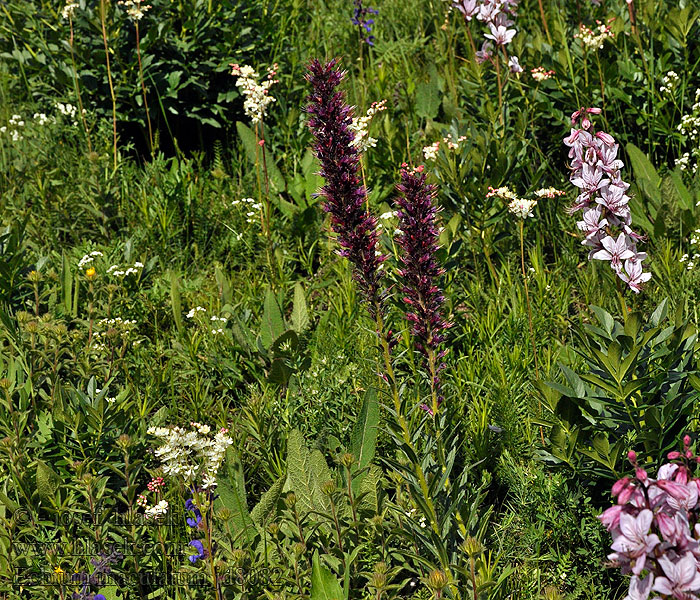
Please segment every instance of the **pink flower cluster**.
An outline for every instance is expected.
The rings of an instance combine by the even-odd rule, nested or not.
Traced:
[[[571,160],[571,183],[581,190],[570,212],[583,211],[583,218],[576,225],[585,235],[584,245],[590,247],[589,258],[608,261],[615,272],[636,294],[640,291],[643,283],[651,279],[651,273],[643,272],[642,263],[646,258],[646,253],[636,251],[636,242],[644,238],[631,229],[631,215],[627,191],[630,185],[621,179],[620,173],[623,163],[617,157],[619,146],[611,135],[602,131],[594,132],[589,116],[601,114],[601,108],[582,108],[571,115],[572,126],[571,133],[563,142],[570,148],[568,156]],[[580,120],[580,129],[575,128]]]
[[[485,40],[480,51],[476,52],[476,60],[481,63],[494,58],[493,46],[494,42],[498,46],[504,46],[511,42],[517,31],[511,27],[515,22],[509,17],[516,16],[516,10],[519,0],[453,0],[453,6],[461,12],[467,22],[475,18],[488,26],[489,32],[484,34]],[[520,68],[517,57],[514,57],[515,61],[509,65],[513,68]]]
[[[691,440],[687,435],[683,438],[684,452],[670,452],[667,457],[674,462],[661,466],[655,479],[650,478],[648,474],[637,462],[636,454],[630,450],[628,457],[636,471],[634,478],[625,477],[613,484],[612,495],[617,498],[617,504],[606,510],[599,518],[613,536],[612,553],[608,557],[616,566],[620,566],[623,574],[632,574],[627,600],[647,600],[652,591],[657,593],[654,598],[674,598],[680,600],[688,600],[700,598],[700,503],[700,479],[691,477],[690,464],[700,462],[689,448]]]

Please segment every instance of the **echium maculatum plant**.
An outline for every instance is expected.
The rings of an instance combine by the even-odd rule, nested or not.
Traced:
[[[639,293],[643,283],[651,279],[651,273],[643,272],[642,262],[647,258],[646,253],[637,251],[636,243],[644,238],[631,229],[631,214],[627,192],[629,184],[623,181],[620,174],[623,164],[617,157],[619,146],[610,134],[600,131],[595,132],[589,116],[601,114],[601,108],[582,108],[572,114],[571,121],[572,125],[571,134],[563,141],[570,149],[569,153],[571,173],[570,180],[581,191],[570,211],[583,210],[583,219],[576,224],[585,235],[584,245],[590,247],[589,260],[594,259],[608,261],[618,277],[624,281],[635,293]],[[580,120],[580,128],[575,128]]]
[[[700,600],[700,479],[693,477],[692,469],[700,460],[690,449],[691,439],[686,435],[683,440],[683,450],[670,452],[668,458],[670,462],[661,466],[654,480],[638,462],[636,454],[630,450],[628,457],[635,470],[634,478],[624,477],[613,485],[612,494],[618,503],[604,511],[599,518],[613,536],[612,553],[608,557],[612,565],[620,567],[623,574],[631,574],[627,599],[632,600],[665,599]]]
[[[443,398],[440,392],[440,373],[446,365],[441,361],[448,350],[440,348],[445,338],[444,332],[450,325],[443,316],[443,305],[445,300],[438,281],[445,271],[437,264],[436,253],[439,247],[439,229],[435,220],[440,208],[434,203],[435,187],[426,183],[426,177],[421,167],[411,171],[404,165],[400,173],[401,181],[396,188],[399,195],[396,200],[399,233],[395,239],[402,250],[400,258],[402,266],[398,272],[402,280],[401,289],[403,300],[407,305],[406,318],[412,322],[412,331],[417,349],[424,355],[426,366],[431,376],[432,407],[424,404],[423,408],[432,414],[436,412]]]
[[[307,112],[311,115],[308,124],[315,138],[314,151],[321,165],[320,175],[326,180],[319,193],[325,200],[322,207],[330,214],[332,228],[341,247],[340,254],[348,259],[353,266],[353,276],[368,302],[368,311],[375,319],[386,294],[380,287],[382,274],[381,265],[387,258],[379,249],[379,239],[377,229],[377,219],[368,212],[365,206],[367,192],[358,174],[360,155],[358,149],[353,145],[354,135],[351,129],[353,109],[346,103],[344,93],[337,89],[346,74],[338,67],[338,60],[334,59],[323,65],[317,59],[311,62],[306,78],[312,86]]]

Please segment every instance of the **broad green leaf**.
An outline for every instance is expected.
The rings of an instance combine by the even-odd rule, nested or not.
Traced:
[[[217,284],[221,300],[223,305],[231,304],[232,300],[232,293],[230,284],[228,279],[219,266],[215,267],[215,277]]]
[[[47,464],[41,460],[37,460],[36,475],[36,485],[38,494],[42,502],[47,505],[51,505],[56,502],[56,494],[59,488],[61,481],[60,476]]]
[[[311,600],[344,600],[345,596],[340,584],[330,570],[320,563],[317,550],[313,555],[311,579]]]
[[[170,272],[171,286],[170,290],[171,296],[171,301],[174,321],[179,332],[181,333],[183,328],[182,323],[182,313],[181,298],[179,284],[179,280],[175,272]]]
[[[261,330],[260,335],[262,344],[265,349],[269,349],[277,338],[284,334],[286,330],[282,313],[274,293],[268,288],[266,292],[264,303]]]
[[[351,433],[351,440],[350,449],[356,461],[356,469],[361,470],[368,466],[374,458],[378,430],[379,418],[379,405],[377,399],[377,394],[375,388],[370,388],[366,391],[360,412]],[[363,475],[361,475],[353,481],[353,491],[357,494]]]
[[[614,319],[608,312],[601,308],[593,305],[591,305],[590,308],[594,312],[600,323],[608,334],[612,333],[614,326]]]
[[[627,143],[626,150],[631,162],[635,177],[647,179],[651,184],[657,188],[661,185],[661,179],[650,161],[642,150],[632,143]]]
[[[293,308],[291,316],[291,320],[294,330],[300,333],[309,326],[309,319],[305,295],[302,287],[300,283],[296,283],[294,289]]]
[[[440,104],[440,96],[438,88],[436,84],[432,82],[428,83],[424,83],[417,84],[416,91],[416,114],[421,117],[429,119],[433,119],[437,116]]]
[[[242,534],[243,538],[249,543],[253,542],[256,532],[255,526],[248,509],[246,497],[245,485],[242,466],[237,452],[229,447],[226,452],[226,459],[224,465],[224,476],[217,477],[217,493],[219,497],[215,502],[216,508],[225,507],[230,511],[234,530],[236,535]]]
[[[280,477],[262,496],[258,503],[251,512],[251,518],[256,525],[260,526],[264,526],[269,519],[273,518],[276,513],[278,502],[281,496],[285,481],[285,477]]]

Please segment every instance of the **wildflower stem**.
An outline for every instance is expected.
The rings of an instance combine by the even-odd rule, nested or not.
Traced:
[[[519,224],[521,259],[521,265],[524,282],[528,315],[529,332],[532,345],[536,377],[540,379],[537,354],[532,322],[532,314],[526,270],[525,270],[524,247],[524,219],[521,219]]]
[[[100,0],[100,17],[103,40],[104,44],[107,74],[112,104],[113,136],[113,149],[114,169],[116,172],[117,166],[117,127],[116,102],[110,64],[109,53],[109,48],[107,39],[106,22],[106,4],[108,0]]]
[[[140,48],[140,33],[138,19],[135,22],[136,46],[137,58],[138,62],[140,79],[142,90],[145,111],[146,113],[147,122],[149,137],[149,148],[153,158],[154,147],[152,127],[147,100],[147,96],[143,72]]]
[[[538,0],[538,2],[542,23],[550,46],[552,45],[552,41],[550,33],[548,27],[544,10],[542,0]]]
[[[69,14],[70,37],[69,42],[74,77],[74,81],[79,109],[81,118],[85,132],[89,152],[92,153],[92,146],[83,106],[77,69],[74,50],[74,31],[72,18]]]

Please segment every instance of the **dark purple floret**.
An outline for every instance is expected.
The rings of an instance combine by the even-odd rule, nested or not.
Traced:
[[[367,193],[358,174],[359,164],[358,150],[352,145],[354,134],[349,127],[352,122],[352,109],[345,101],[344,93],[337,89],[345,75],[338,67],[338,60],[334,59],[323,66],[318,60],[311,61],[306,79],[311,83],[312,91],[308,99],[309,126],[315,138],[314,151],[321,165],[320,174],[326,181],[319,194],[324,198],[323,209],[331,215],[331,225],[341,249],[338,254],[347,258],[353,266],[353,276],[368,302],[368,308],[372,316],[376,318],[376,310],[384,299],[384,293],[380,290],[381,264],[387,258],[378,249],[377,219],[367,211],[365,204]]]
[[[412,331],[417,349],[425,356],[428,368],[432,371],[433,380],[430,385],[435,391],[440,389],[439,373],[445,366],[442,360],[447,351],[439,348],[445,339],[444,332],[450,325],[443,316],[444,297],[439,286],[439,280],[444,272],[434,257],[439,247],[439,230],[435,220],[440,209],[434,204],[435,186],[426,184],[426,175],[419,172],[401,169],[401,182],[396,188],[399,194],[397,199],[400,234],[395,239],[403,251],[400,260],[402,264],[399,274],[403,280],[401,288],[403,300],[407,306],[406,318],[412,323]]]

